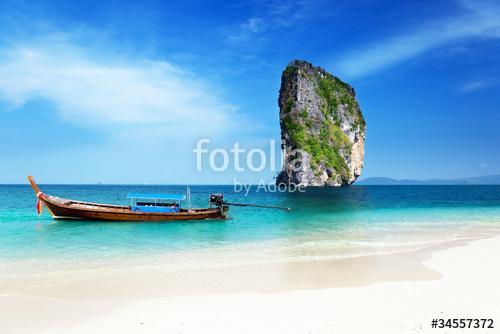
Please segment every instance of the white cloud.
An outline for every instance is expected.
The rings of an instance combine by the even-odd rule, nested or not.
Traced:
[[[166,62],[143,60],[120,62],[112,56],[104,56],[94,50],[83,49],[66,41],[51,40],[46,45],[36,44],[15,44],[0,52],[0,99],[14,107],[18,107],[36,98],[44,98],[53,101],[59,114],[64,120],[83,126],[108,129],[124,127],[166,127],[174,134],[189,128],[193,133],[200,130],[209,131],[220,131],[228,127],[228,123],[234,118],[235,107],[223,101],[208,84],[193,75]]]
[[[460,92],[463,93],[469,93],[484,89],[491,86],[495,84],[495,81],[490,79],[484,79],[482,80],[476,80],[470,81],[466,83],[460,88]]]
[[[336,70],[351,78],[364,76],[386,68],[408,59],[419,55],[432,49],[458,40],[476,37],[500,37],[500,6],[492,2],[482,1],[459,1],[464,12],[463,15],[430,22],[406,33],[373,43],[369,46],[344,55],[333,65]]]
[[[268,25],[264,19],[260,17],[251,17],[244,22],[239,25],[239,27],[228,35],[228,40],[231,42],[240,42],[248,40],[248,39],[265,31],[268,27]]]
[[[246,22],[242,24],[241,28],[245,31],[249,33],[258,33],[263,32],[266,28],[266,24],[263,18],[251,18],[246,21]]]
[[[253,42],[260,37],[266,32],[282,28],[287,28],[297,23],[298,21],[307,19],[318,15],[327,13],[328,11],[318,9],[322,6],[322,1],[314,1],[290,0],[284,1],[280,0],[278,1],[267,1],[257,4],[258,8],[257,15],[252,16],[236,26],[226,30],[226,37],[229,42],[235,43],[248,42],[249,39],[254,39]]]

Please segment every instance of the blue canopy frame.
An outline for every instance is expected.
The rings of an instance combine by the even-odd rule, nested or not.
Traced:
[[[130,206],[131,210],[135,212],[161,213],[180,212],[180,201],[185,200],[187,196],[178,194],[156,194],[134,193],[130,193],[126,196],[131,200]],[[173,205],[160,205],[160,203],[164,203],[166,201],[174,201]],[[179,202],[178,204],[175,202]]]
[[[155,200],[168,200],[181,201],[186,199],[186,196],[182,194],[155,194],[135,193],[129,193],[126,197],[130,199]]]

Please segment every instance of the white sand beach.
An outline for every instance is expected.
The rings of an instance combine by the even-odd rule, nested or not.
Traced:
[[[498,332],[500,317],[500,260],[500,237],[496,236],[443,245],[435,248],[392,255],[351,259],[344,262],[319,261],[306,263],[264,264],[249,266],[231,266],[208,269],[172,271],[160,266],[127,269],[120,271],[90,270],[78,272],[58,272],[19,278],[16,282],[2,283],[0,294],[0,333],[9,333],[433,333]],[[493,318],[495,329],[431,329],[431,321],[435,318]]]

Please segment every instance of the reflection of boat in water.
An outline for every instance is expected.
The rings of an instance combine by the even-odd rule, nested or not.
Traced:
[[[37,196],[38,200],[37,207],[40,213],[42,204],[48,209],[54,219],[78,219],[93,220],[116,221],[170,221],[189,220],[212,219],[221,219],[225,218],[229,207],[224,203],[222,194],[211,194],[208,208],[192,208],[186,209],[181,207],[181,201],[185,200],[185,196],[176,194],[172,195],[164,194],[157,195],[153,194],[141,194],[131,193],[128,197],[131,201],[131,206],[123,206],[85,202],[61,198],[45,194],[39,189],[32,176],[29,176],[28,179]]]

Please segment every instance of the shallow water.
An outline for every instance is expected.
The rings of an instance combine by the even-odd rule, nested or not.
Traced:
[[[175,258],[188,262],[206,261],[217,259],[263,258],[267,259],[336,256],[353,256],[416,248],[449,240],[500,231],[500,186],[356,186],[344,188],[311,188],[305,193],[265,193],[254,188],[246,197],[244,193],[235,193],[232,186],[191,186],[192,206],[206,207],[209,193],[224,192],[227,201],[292,207],[292,212],[254,208],[231,207],[229,220],[159,223],[117,223],[70,221],[53,221],[46,210],[39,217],[35,210],[36,199],[31,187],[23,185],[0,185],[0,258],[4,264],[17,260],[53,264],[54,268],[64,264],[90,262],[108,264],[123,260],[130,263],[167,262]],[[47,194],[86,201],[120,204],[127,204],[126,196],[128,192],[185,193],[185,186],[42,185],[41,189]]]

